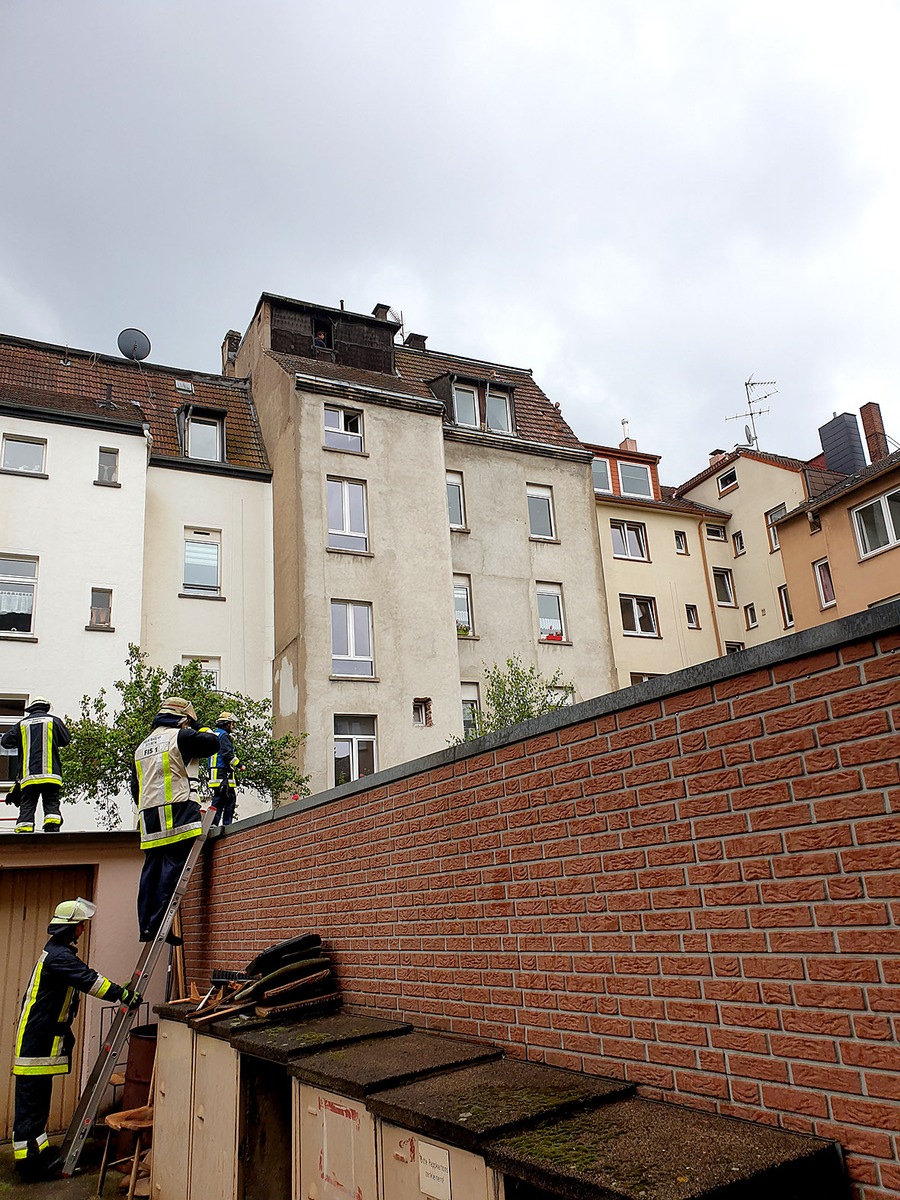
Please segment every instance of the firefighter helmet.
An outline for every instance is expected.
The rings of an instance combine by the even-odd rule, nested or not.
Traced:
[[[173,715],[184,718],[188,718],[193,721],[197,720],[196,712],[191,702],[181,697],[168,697],[163,702],[158,711],[162,714]]]
[[[28,712],[35,708],[39,707],[50,708],[50,701],[42,696],[35,696],[26,707],[24,711]]]
[[[57,905],[50,923],[55,926],[73,926],[90,919],[95,915],[96,905],[89,901],[79,897],[78,899],[64,901]]]
[[[234,723],[236,719],[234,714],[228,711],[224,711],[218,716],[216,724],[220,725],[224,723]]]

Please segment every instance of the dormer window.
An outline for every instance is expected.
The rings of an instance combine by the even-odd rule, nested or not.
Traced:
[[[477,429],[483,428],[495,433],[510,434],[514,433],[514,415],[512,391],[494,388],[489,382],[455,382],[452,386],[452,418],[455,424],[463,427]]]
[[[223,460],[222,448],[223,444],[223,422],[221,418],[205,415],[190,415],[186,423],[186,457],[218,462]]]
[[[642,464],[626,462],[619,462],[618,466],[621,492],[624,495],[651,498],[653,494],[649,468]]]
[[[512,427],[510,397],[508,393],[488,390],[486,400],[486,422],[487,428],[495,432],[512,433]]]
[[[456,424],[475,428],[479,427],[478,410],[478,395],[476,387],[465,385],[455,385],[453,389],[453,397],[454,417]]]

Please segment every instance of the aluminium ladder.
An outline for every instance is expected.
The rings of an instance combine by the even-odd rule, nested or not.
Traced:
[[[92,1128],[101,1102],[138,1010],[125,1004],[120,1004],[74,1113],[60,1149],[63,1162],[61,1173],[63,1177],[72,1177],[85,1142]],[[201,835],[195,838],[159,928],[153,940],[145,944],[128,986],[129,990],[141,990],[151,977],[199,857],[215,815],[215,807],[211,805],[203,817]]]

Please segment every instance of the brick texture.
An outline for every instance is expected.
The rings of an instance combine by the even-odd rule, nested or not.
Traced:
[[[312,927],[331,945],[346,1003],[437,1030],[495,1041],[522,1058],[634,1080],[643,1093],[837,1138],[846,1149],[857,1200],[900,1195],[900,803],[896,770],[900,716],[897,635],[889,634],[629,708],[416,774],[218,839],[205,856],[184,905],[189,977],[202,981],[214,966],[239,970],[260,948]]]

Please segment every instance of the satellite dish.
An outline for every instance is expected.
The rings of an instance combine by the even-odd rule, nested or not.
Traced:
[[[140,330],[133,328],[128,328],[119,333],[117,341],[118,349],[124,357],[137,361],[141,361],[147,358],[150,353],[151,345],[149,338]]]
[[[754,446],[754,440],[752,432],[749,426],[745,424],[745,441],[748,446]]]

